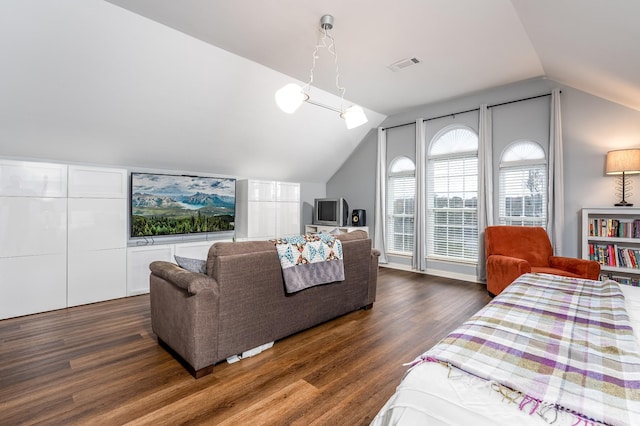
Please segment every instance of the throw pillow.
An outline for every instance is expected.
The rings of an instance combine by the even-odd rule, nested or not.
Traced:
[[[206,274],[206,261],[204,260],[183,257],[175,255],[174,257],[178,265],[184,269],[196,273],[201,273]]]

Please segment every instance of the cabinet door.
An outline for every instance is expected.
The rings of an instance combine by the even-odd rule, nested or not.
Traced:
[[[301,231],[300,226],[300,205],[296,202],[279,202],[277,205],[277,225],[276,234],[278,237],[282,237],[295,235],[299,235]]]
[[[0,319],[32,314],[66,307],[67,279],[66,268],[66,254],[48,255],[0,258]]]
[[[205,241],[207,242],[190,243],[176,244],[174,249],[175,255],[185,257],[197,259],[206,260],[208,255],[209,250],[213,243],[212,241]]]
[[[127,286],[127,295],[130,296],[149,292],[149,274],[150,276],[149,264],[154,261],[161,261],[174,262],[173,253],[173,246],[169,245],[162,245],[158,246],[129,247],[127,251],[127,276],[126,280]]]
[[[276,237],[276,202],[270,202],[250,201],[248,204],[248,227],[247,237],[251,239],[267,239]]]
[[[126,170],[120,169],[73,166],[69,166],[69,180],[68,197],[74,197],[97,198],[126,198],[127,192],[127,174]]]
[[[300,184],[296,183],[282,182],[277,182],[276,187],[276,201],[293,202],[299,202],[300,198]]]
[[[117,249],[81,251],[70,253],[68,261],[68,293],[67,300],[68,306],[73,306],[124,297],[127,295],[126,276],[126,247]]]
[[[248,180],[248,201],[276,201],[276,183],[273,181],[264,181]]]
[[[69,211],[68,223],[69,229],[69,251],[123,248],[126,247],[127,225],[127,205],[125,199],[77,198],[68,199]]]
[[[67,200],[63,198],[2,197],[1,197],[0,198],[0,258],[38,255],[45,254],[66,254],[67,248]]]
[[[67,197],[67,165],[33,162],[27,162],[7,160],[0,160],[0,196],[35,197]]]

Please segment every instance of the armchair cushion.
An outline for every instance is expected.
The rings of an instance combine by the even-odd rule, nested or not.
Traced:
[[[519,276],[525,273],[534,272],[598,280],[600,266],[597,262],[580,259],[554,256],[552,247],[546,231],[540,227],[506,226],[490,226],[485,229],[485,242],[487,265],[487,291],[494,296],[501,292]]]
[[[563,257],[555,256],[551,256],[549,260],[549,266],[556,269],[559,269],[574,273],[579,277],[595,280],[599,279],[600,266],[597,262],[581,259]]]

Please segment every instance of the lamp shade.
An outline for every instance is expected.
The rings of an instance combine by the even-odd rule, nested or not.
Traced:
[[[350,129],[357,127],[367,122],[368,120],[363,110],[360,106],[354,105],[347,108],[341,115],[341,116],[345,121],[347,128]]]
[[[276,102],[282,111],[291,114],[295,112],[305,100],[307,97],[301,87],[293,83],[289,83],[276,92],[275,97]]]
[[[616,150],[607,152],[606,160],[605,173],[611,175],[616,175],[624,173],[627,174],[636,174],[640,173],[640,149],[626,149],[622,150]]]

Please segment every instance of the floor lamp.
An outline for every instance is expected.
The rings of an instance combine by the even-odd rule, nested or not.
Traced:
[[[625,196],[626,198],[627,185],[625,175],[632,174],[636,174],[640,173],[640,149],[626,149],[622,150],[616,150],[607,152],[605,172],[608,175],[621,175],[621,195],[622,199],[620,202],[613,204],[616,206],[633,206],[633,204],[626,201]]]

